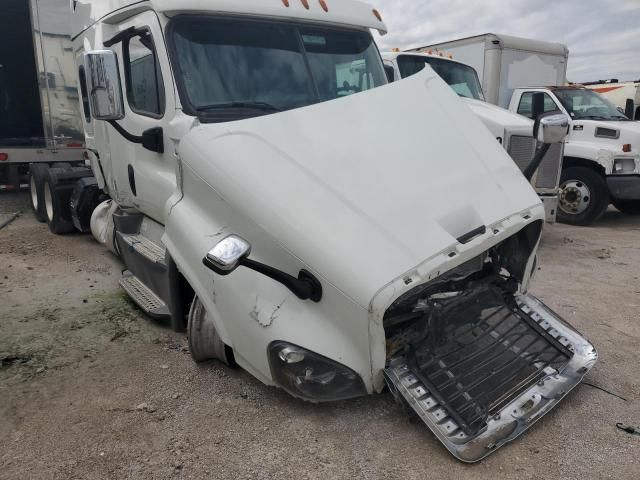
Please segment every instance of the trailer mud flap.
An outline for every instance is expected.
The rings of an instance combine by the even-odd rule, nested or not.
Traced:
[[[405,342],[410,346],[390,358],[385,373],[386,382],[396,398],[407,403],[454,456],[465,462],[476,462],[517,437],[552,408],[572,389],[577,385],[597,360],[597,352],[588,341],[540,301],[531,295],[501,296],[489,288],[480,288],[456,305],[457,311],[447,311],[445,303],[442,313],[448,315],[446,322],[433,322],[432,316],[427,324],[390,341]]]

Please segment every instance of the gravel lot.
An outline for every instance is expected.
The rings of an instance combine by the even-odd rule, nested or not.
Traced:
[[[296,400],[276,389],[266,387],[241,370],[231,370],[215,362],[196,367],[188,354],[185,337],[142,316],[117,287],[121,263],[87,235],[54,236],[31,216],[26,193],[0,193],[0,222],[13,212],[21,209],[26,213],[0,232],[0,479],[199,478],[265,479],[270,478],[351,479],[497,478],[540,479],[638,478],[640,470],[640,438],[617,430],[616,421],[640,426],[639,326],[640,286],[640,217],[623,216],[612,208],[596,226],[585,228],[555,225],[546,228],[532,291],[594,342],[601,358],[585,381],[609,391],[582,384],[525,435],[478,464],[466,465],[456,461],[421,423],[412,419],[386,394],[319,407]]]

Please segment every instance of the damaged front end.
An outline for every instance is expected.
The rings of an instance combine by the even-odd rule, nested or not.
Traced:
[[[384,372],[386,383],[397,398],[406,401],[453,455],[465,462],[478,461],[518,436],[552,408],[577,384],[598,359],[595,349],[587,340],[535,297],[521,292],[529,257],[535,249],[531,241],[539,236],[539,226],[531,224],[518,233],[450,271],[401,295],[385,312],[383,321],[387,343],[387,367]]]

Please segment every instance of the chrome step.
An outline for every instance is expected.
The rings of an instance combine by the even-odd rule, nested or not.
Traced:
[[[154,242],[147,237],[140,234],[120,234],[123,241],[129,249],[130,248],[150,261],[156,263],[164,265],[165,261],[165,254],[166,250],[165,247]]]
[[[134,302],[151,317],[159,319],[170,318],[170,312],[166,304],[151,290],[140,280],[129,271],[125,271],[119,282],[120,285]]]

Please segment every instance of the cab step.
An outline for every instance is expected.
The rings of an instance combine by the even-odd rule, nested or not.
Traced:
[[[123,274],[119,282],[120,285],[134,302],[151,317],[157,319],[169,319],[171,315],[168,306],[150,289],[139,279],[134,274],[127,270]]]
[[[165,260],[166,248],[162,245],[156,243],[147,237],[138,233],[133,234],[121,234],[120,236],[125,247],[130,249],[142,256],[150,262],[161,265],[165,265]]]

